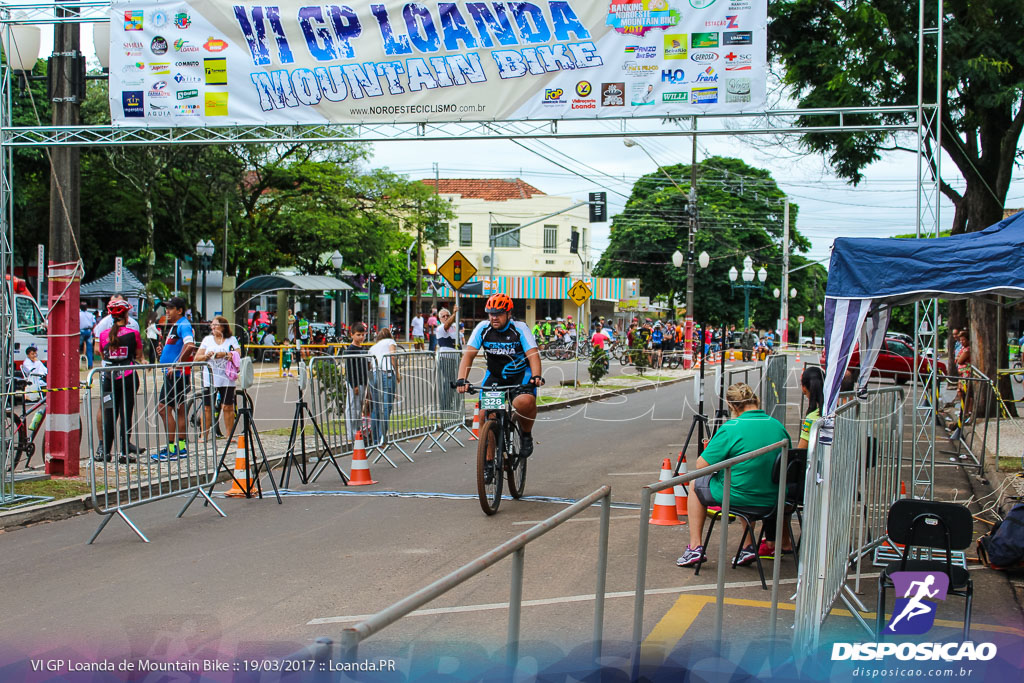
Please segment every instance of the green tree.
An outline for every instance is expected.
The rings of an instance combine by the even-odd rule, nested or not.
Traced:
[[[728,273],[733,266],[741,270],[743,258],[750,254],[756,270],[763,266],[769,274],[763,289],[750,293],[751,323],[764,328],[775,327],[779,314],[779,303],[772,291],[781,284],[784,194],[766,170],[754,168],[735,158],[713,157],[699,163],[697,177],[698,228],[695,252],[707,251],[711,260],[707,269],[695,268],[695,319],[717,325],[742,323],[744,298],[742,290],[730,291]],[[677,164],[638,179],[623,212],[613,217],[610,242],[595,270],[598,276],[640,279],[641,294],[669,302],[682,299],[686,286],[686,269],[673,266],[672,255],[677,249],[685,253],[689,223],[687,195],[689,190],[690,165]],[[798,289],[798,299],[790,305],[794,314],[817,315],[814,294],[823,292],[823,286],[814,287],[815,280],[823,279],[824,269],[817,265],[794,273],[790,285]],[[808,261],[797,253],[808,251],[810,243],[795,227],[800,208],[790,204],[792,269]],[[665,172],[677,183],[679,188],[666,177]]]
[[[955,206],[952,234],[981,230],[1000,220],[1015,163],[1020,157],[1019,141],[1024,123],[1024,17],[1018,0],[947,0],[943,4],[944,35],[941,92],[942,149],[954,163],[966,183],[962,193],[944,178],[940,190]],[[925,63],[918,62],[918,3],[901,0],[786,0],[770,4],[769,49],[771,58],[782,65],[782,81],[801,108],[900,105],[916,105],[918,68],[924,76],[923,93],[937,92],[934,44],[925,51]],[[878,131],[873,133],[806,134],[801,140],[807,149],[825,155],[838,174],[857,184],[865,167],[890,150],[917,151],[907,138]],[[995,307],[980,301],[969,304],[973,361],[990,377],[1006,358],[1005,340],[997,340]],[[911,122],[915,114],[876,113],[847,118],[847,123]],[[965,309],[954,301],[950,311],[950,327],[963,326]],[[934,8],[925,9],[934,24]]]

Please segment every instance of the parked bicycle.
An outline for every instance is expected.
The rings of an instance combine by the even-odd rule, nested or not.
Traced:
[[[45,421],[46,409],[46,397],[40,390],[46,387],[45,382],[34,378],[32,380],[16,378],[14,382],[14,391],[23,391],[21,411],[17,409],[12,402],[5,415],[7,432],[13,436],[13,452],[9,464],[9,471],[14,472],[23,458],[25,468],[29,470],[32,457],[36,450],[35,440]]]
[[[488,515],[496,514],[501,501],[504,478],[508,481],[509,492],[514,499],[519,499],[524,495],[528,457],[521,457],[521,429],[512,402],[517,394],[533,389],[529,385],[477,386],[470,384],[466,392],[472,394],[480,393],[480,404],[483,417],[480,428],[477,452],[477,490],[482,510]],[[450,387],[456,388],[454,381]]]

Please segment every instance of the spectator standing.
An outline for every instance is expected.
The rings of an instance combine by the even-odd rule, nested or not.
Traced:
[[[139,332],[140,328],[138,322],[130,316],[130,306],[121,294],[114,294],[109,299],[107,308],[108,313],[102,317],[93,329],[92,336],[96,354],[101,358],[101,366],[107,366],[107,361],[103,360],[102,351],[98,342],[100,336],[103,332],[112,328],[115,321],[109,312],[111,304],[119,302],[128,306],[128,328]],[[109,385],[110,373],[103,373],[100,380],[101,395],[109,394],[112,389]],[[96,427],[97,433],[102,433],[103,411],[97,411],[96,418]],[[127,449],[129,453],[140,453],[141,449],[129,442]],[[133,372],[130,376],[136,390],[138,385],[138,375]],[[130,440],[133,425],[128,423],[128,435]]]
[[[114,460],[115,446],[114,436],[115,422],[120,424],[120,452],[116,460],[121,464],[135,463],[135,459],[129,452],[130,441],[129,434],[134,411],[136,384],[133,371],[129,369],[137,360],[140,364],[143,359],[142,343],[137,326],[133,330],[129,325],[129,304],[123,300],[116,300],[107,305],[112,321],[111,326],[100,333],[98,341],[105,367],[125,368],[105,372],[107,391],[101,391],[103,430],[103,441],[96,459],[108,462]]]
[[[94,315],[88,311],[86,302],[82,301],[80,304],[80,341],[79,350],[80,355],[84,355],[87,363],[87,368],[92,369],[94,362],[92,340],[93,329],[96,325],[96,319]]]
[[[438,325],[437,309],[432,309],[426,324],[427,326],[427,332],[429,336],[429,350],[434,351],[437,343],[436,332]]]
[[[165,375],[164,382],[158,397],[157,409],[165,426],[167,438],[166,446],[151,457],[156,461],[164,461],[187,457],[187,426],[184,403],[188,393],[191,370],[186,368],[169,368],[164,370]],[[193,357],[196,350],[192,325],[184,315],[188,304],[180,297],[172,297],[167,304],[167,322],[165,326],[164,342],[160,355],[160,364],[171,364],[189,362]]]
[[[758,398],[748,384],[733,384],[726,390],[726,399],[732,418],[720,427],[696,462],[695,467],[699,469],[780,441],[785,441],[788,448],[790,439],[784,426],[761,410]],[[768,512],[777,505],[778,485],[772,483],[771,474],[779,451],[775,450],[734,466],[731,475],[730,505]],[[724,474],[723,470],[693,481],[687,503],[689,540],[686,550],[677,561],[677,566],[696,566],[705,560],[702,533],[708,507],[722,504]],[[746,565],[756,560],[756,552],[750,532],[744,523],[743,541],[750,540],[741,551],[737,564]]]
[[[757,343],[757,336],[752,327],[746,329],[741,337],[740,342],[742,350],[743,361],[749,361],[752,359],[753,351]]]
[[[455,314],[459,309],[457,305],[450,311],[444,307],[438,313],[439,325],[435,333],[436,337],[436,344],[437,348],[444,348],[455,349],[458,330],[454,323],[455,319]]]
[[[424,319],[421,312],[417,312],[415,317],[411,320],[412,340],[414,344],[414,349],[421,352],[424,348],[425,339],[424,326]]]
[[[150,364],[155,364],[156,360],[156,349],[159,342],[159,331],[156,323],[157,319],[155,313],[150,312],[145,332],[146,338],[146,349],[147,359]]]
[[[352,440],[361,423],[361,409],[362,403],[367,397],[367,386],[369,379],[369,360],[363,345],[366,334],[366,324],[357,321],[352,327],[352,343],[344,348],[341,355],[345,358],[346,399],[345,408],[346,436]]]
[[[552,321],[550,316],[546,316],[543,325],[541,326],[544,340],[546,341],[551,338],[552,330]]]
[[[372,414],[372,434],[374,445],[383,445],[389,428],[390,415],[395,401],[396,387],[401,378],[394,358],[397,348],[389,329],[385,327],[377,333],[374,345],[370,347],[369,354],[375,359],[375,366],[373,370],[371,386]]]
[[[653,369],[660,369],[662,357],[664,340],[664,326],[660,320],[654,324],[651,333],[652,365]]]
[[[214,317],[211,326],[211,333],[202,340],[195,358],[196,362],[208,362],[212,370],[212,376],[204,369],[203,374],[204,396],[204,431],[209,429],[212,422],[213,408],[215,404],[221,406],[220,414],[224,417],[224,434],[230,434],[233,428],[236,384],[236,380],[228,377],[228,366],[233,365],[237,371],[241,349],[237,340],[231,333],[231,325],[225,317],[219,315]]]

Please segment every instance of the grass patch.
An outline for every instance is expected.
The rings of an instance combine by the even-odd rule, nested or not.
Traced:
[[[1014,457],[1000,456],[998,459],[998,469],[1003,472],[1017,472],[1024,471],[1022,464],[1024,461],[1021,457]]]
[[[91,489],[88,481],[57,478],[57,479],[15,482],[15,493],[19,495],[42,496],[51,497],[55,499],[63,499],[76,497],[90,493]],[[103,486],[98,486],[99,491]]]
[[[629,375],[624,374],[616,376],[625,379],[636,381],[653,381],[657,382],[678,379],[678,377],[649,374],[645,374],[642,376],[629,374]]]

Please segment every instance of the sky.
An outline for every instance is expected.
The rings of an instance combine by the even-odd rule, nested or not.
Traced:
[[[886,237],[915,232],[917,208],[917,157],[911,153],[890,153],[867,169],[864,179],[856,188],[831,172],[821,155],[799,152],[793,139],[786,148],[770,147],[763,136],[698,136],[698,160],[717,155],[737,157],[752,166],[767,169],[794,204],[800,206],[796,228],[813,243],[808,257],[827,261],[833,240],[838,236]],[[589,192],[607,190],[610,218],[621,211],[634,183],[641,175],[658,172],[658,166],[638,147],[627,148],[619,138],[546,140],[547,149],[530,140],[526,144],[563,165],[578,169],[583,178],[509,141],[411,141],[374,143],[373,163],[416,179],[434,176],[433,163],[438,163],[441,178],[520,178],[548,194],[586,200]],[[636,138],[660,165],[690,162],[692,136],[681,135],[673,137]],[[1024,207],[1024,178],[1018,169],[1008,195],[1006,207]],[[608,244],[610,223],[593,225],[593,262]],[[943,179],[962,191],[964,184],[955,165],[945,157],[942,170]],[[943,197],[940,209],[940,226],[948,230],[953,218],[953,205]],[[617,182],[579,165],[583,164],[621,180]]]

